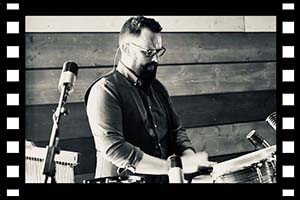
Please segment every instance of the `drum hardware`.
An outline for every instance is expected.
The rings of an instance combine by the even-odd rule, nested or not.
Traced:
[[[127,175],[129,176],[116,176],[104,177],[92,179],[87,180],[83,180],[83,183],[88,184],[138,184],[145,183],[144,177],[131,175]]]
[[[255,130],[253,130],[248,133],[247,138],[255,147],[257,149],[267,148],[271,146],[270,145],[264,138],[257,134]],[[276,155],[274,151],[272,154],[271,152],[271,157],[267,160],[269,160],[268,162],[271,166],[272,172],[271,176],[272,180],[272,182],[276,182]],[[267,117],[265,121],[276,131],[276,112],[273,112]]]
[[[258,164],[253,164],[253,168],[255,169],[258,176],[257,181],[258,179],[259,183],[262,183],[263,181],[263,177],[262,173],[260,169],[263,165],[262,163],[256,163]]]
[[[255,147],[257,149],[267,148],[271,146],[270,145],[264,138],[257,134],[255,130],[251,130],[247,136],[247,138]],[[272,166],[270,166],[272,169],[272,173],[270,174],[272,182],[276,181],[275,180],[276,174],[276,157],[275,152],[273,153],[271,153],[271,157],[268,159],[268,163]],[[260,173],[259,168],[256,168],[257,170],[257,173],[259,177],[259,180],[261,180],[261,171]],[[274,115],[273,113],[272,116]],[[269,168],[268,165],[267,167]]]
[[[276,157],[275,153],[273,153],[271,158],[270,159],[270,163],[272,166],[273,171],[272,172],[272,179],[275,184],[276,180],[276,175],[277,177],[276,168]]]

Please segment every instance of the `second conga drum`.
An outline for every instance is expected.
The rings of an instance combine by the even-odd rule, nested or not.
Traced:
[[[211,174],[213,183],[274,183],[276,174],[276,168],[273,161],[276,150],[276,145],[270,147],[259,150],[242,156],[237,158],[233,159],[217,164],[213,166],[213,171]]]

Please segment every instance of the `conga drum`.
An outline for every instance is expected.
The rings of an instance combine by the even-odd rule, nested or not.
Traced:
[[[211,174],[213,183],[276,183],[276,172],[275,159],[276,145],[266,148],[244,155],[234,159],[219,163],[213,166],[213,171]]]

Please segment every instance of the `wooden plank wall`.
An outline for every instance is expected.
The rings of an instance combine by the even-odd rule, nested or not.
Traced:
[[[234,154],[242,154],[254,150],[253,146],[247,141],[246,136],[253,128],[272,144],[276,144],[275,132],[264,120],[272,112],[276,110],[276,34],[272,32],[237,32],[231,33],[221,32],[163,32],[163,44],[168,49],[158,70],[158,77],[168,89],[177,110],[197,151],[207,151],[211,158],[222,157]],[[113,59],[117,45],[118,33],[50,33],[26,33],[26,139],[34,142],[41,147],[48,144],[52,126],[52,110],[56,108],[59,96],[57,88],[63,62],[72,60],[78,63],[80,67],[75,89],[68,101],[70,113],[67,117],[63,117],[60,125],[61,135],[60,147],[65,150],[81,152],[80,164],[75,171],[78,176],[95,172],[95,150],[83,103],[84,92],[89,84],[99,76],[111,70]]]
[[[276,16],[147,16],[155,19],[160,22],[165,32],[276,32]],[[26,16],[26,32],[100,32],[119,32],[122,25],[130,16],[55,16]]]

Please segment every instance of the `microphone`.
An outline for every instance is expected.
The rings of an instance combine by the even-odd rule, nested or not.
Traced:
[[[63,66],[59,82],[58,87],[59,92],[61,93],[63,89],[64,85],[69,94],[71,94],[74,90],[75,83],[78,72],[78,66],[75,62],[69,61],[68,61],[64,63]]]
[[[173,156],[169,156],[167,160],[168,168],[169,168],[168,171],[169,183],[184,183],[184,175],[182,169],[182,162],[180,156],[176,155],[171,155]]]
[[[270,147],[270,145],[264,138],[257,134],[255,130],[253,130],[249,132],[247,136],[247,139],[257,148],[265,148]]]
[[[276,112],[271,113],[268,117],[267,117],[265,121],[276,131]]]
[[[56,110],[53,114],[53,124],[49,144],[47,147],[47,151],[46,156],[44,160],[43,167],[43,175],[45,175],[44,183],[48,183],[49,176],[51,179],[51,183],[56,183],[55,172],[56,174],[55,161],[55,155],[60,153],[58,146],[59,139],[59,134],[58,127],[60,119],[61,114],[65,115],[69,114],[68,113],[64,106],[66,102],[68,95],[73,92],[76,79],[78,72],[78,65],[74,62],[68,61],[63,64],[61,75],[58,86],[58,89],[61,94],[60,95],[59,102]]]

